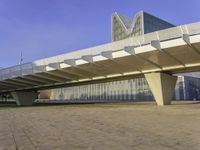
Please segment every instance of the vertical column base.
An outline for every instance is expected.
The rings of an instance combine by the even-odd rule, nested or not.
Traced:
[[[19,91],[15,92],[11,92],[11,94],[16,101],[16,104],[19,106],[29,106],[33,105],[34,101],[36,100],[38,96],[38,92],[28,92],[22,91]]]
[[[163,73],[148,73],[150,74],[145,74],[145,77],[148,83],[151,90],[156,101],[157,105],[161,106],[166,105],[170,105],[173,95],[177,79],[177,77]]]

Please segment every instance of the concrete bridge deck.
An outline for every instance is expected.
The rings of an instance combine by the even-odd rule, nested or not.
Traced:
[[[120,78],[136,77],[136,76],[141,75],[145,76],[155,98],[158,104],[161,105],[169,104],[172,96],[176,80],[176,77],[170,75],[177,73],[182,73],[196,71],[200,71],[200,22],[189,24],[158,31],[147,34],[141,36],[128,38],[123,40],[114,42],[90,48],[80,50],[53,57],[35,61],[28,63],[0,70],[0,93],[11,92],[16,99],[25,99],[17,104],[27,102],[27,99],[36,99],[37,95],[37,90],[41,89],[45,89],[62,86],[70,86],[82,84],[101,82],[108,80],[114,80]]]

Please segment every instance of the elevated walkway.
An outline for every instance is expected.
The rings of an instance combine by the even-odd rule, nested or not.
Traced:
[[[115,80],[118,78],[133,78],[141,75],[146,77],[156,101],[160,105],[170,104],[172,94],[171,94],[174,87],[175,78],[170,76],[176,73],[182,73],[196,71],[200,71],[200,22],[184,25],[146,34],[141,36],[128,38],[123,40],[114,42],[90,48],[80,50],[53,57],[35,61],[28,63],[0,70],[0,93],[11,92],[15,97],[23,92],[27,92],[34,93],[34,95],[30,94],[31,97],[35,97],[35,93],[39,90],[66,86],[64,87],[84,84],[102,82],[109,80]],[[25,99],[29,100],[29,97],[25,96]],[[20,98],[18,103],[20,106]]]

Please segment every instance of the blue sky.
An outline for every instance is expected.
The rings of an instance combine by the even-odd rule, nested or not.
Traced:
[[[64,53],[75,50],[109,42],[111,41],[111,14],[114,12],[118,12],[133,17],[137,11],[143,10],[170,22],[177,25],[200,21],[200,0],[0,0],[0,53],[1,51],[0,60],[0,67],[6,67],[15,65],[19,63],[20,51],[23,51],[24,62],[27,62]]]

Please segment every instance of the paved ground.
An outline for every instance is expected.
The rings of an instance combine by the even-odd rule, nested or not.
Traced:
[[[29,107],[11,108],[13,107],[0,107],[0,150],[64,150],[180,150],[200,150],[200,104],[182,104],[184,103],[163,107],[158,107],[153,103],[144,103],[132,104],[113,104],[79,105],[72,105]]]

